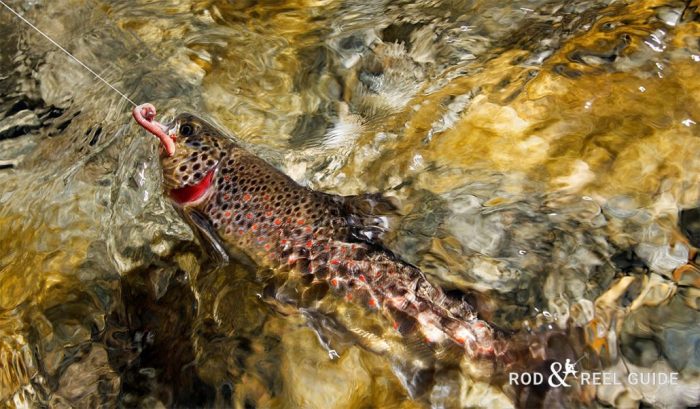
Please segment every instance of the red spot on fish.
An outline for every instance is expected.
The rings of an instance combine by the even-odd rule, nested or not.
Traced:
[[[365,283],[367,282],[365,275],[361,274],[360,274],[358,278],[361,281]]]
[[[377,305],[377,303],[375,299],[374,298],[370,298],[368,302],[368,305],[373,308],[375,308]]]
[[[348,293],[345,298],[349,301],[351,301],[353,299],[353,295],[352,293]]]
[[[272,216],[272,212],[270,211],[268,211],[264,214],[268,217],[271,217]]]
[[[311,226],[307,226],[305,229],[306,234],[307,233],[311,233],[312,231],[312,230]]]
[[[398,330],[399,326],[399,325],[395,320],[392,325],[393,325],[394,330]]]
[[[223,197],[223,199],[227,201],[231,199],[231,195],[229,194],[225,194]]]
[[[244,229],[240,228],[238,230],[238,234],[241,235],[245,234],[244,233]]]
[[[312,240],[308,240],[306,243],[306,247],[309,248],[310,248],[314,245],[313,244]]]
[[[270,196],[267,194],[266,193],[263,197],[264,200],[266,201],[270,199]]]
[[[298,219],[297,224],[299,225],[303,225],[305,221],[303,220],[305,219]]]
[[[264,247],[266,251],[270,251],[271,247],[271,246],[268,242]]]
[[[252,197],[251,196],[251,195],[246,193],[245,195],[244,193],[243,200],[246,201],[250,201]]]
[[[340,261],[337,259],[332,259],[330,262],[331,264],[336,265],[340,264]]]
[[[185,204],[193,202],[201,198],[206,192],[211,185],[213,180],[214,169],[211,169],[202,180],[194,185],[181,187],[170,191],[171,198],[178,204]]]
[[[339,284],[337,279],[335,278],[334,278],[330,280],[331,285],[333,285],[335,287],[339,286],[337,285]]]
[[[282,239],[281,241],[280,239],[280,244],[285,245],[287,244],[287,240],[286,239]]]
[[[455,339],[456,342],[463,345],[465,344],[466,340],[465,338],[460,336],[456,336]]]
[[[251,213],[247,213],[246,216],[247,219],[251,219],[253,218],[253,214]]]
[[[280,226],[282,222],[283,221],[278,218],[277,217],[274,221],[274,224],[279,226],[279,224]]]
[[[251,230],[254,232],[258,230],[258,226],[257,224],[253,224],[251,227]]]
[[[232,217],[231,216],[231,212],[230,211],[226,211],[225,213],[225,217],[228,218]]]

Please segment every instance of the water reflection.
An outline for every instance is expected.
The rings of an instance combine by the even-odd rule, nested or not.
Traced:
[[[700,403],[697,350],[698,274],[694,212],[685,212],[678,230],[678,210],[698,207],[698,79],[697,4],[677,1],[640,1],[627,4],[610,1],[512,1],[505,5],[471,1],[405,2],[300,1],[288,2],[166,1],[81,2],[65,0],[8,2],[137,102],[152,101],[167,116],[186,109],[201,113],[235,133],[252,150],[313,188],[344,194],[383,190],[401,199],[403,211],[386,238],[389,246],[451,291],[468,294],[485,319],[514,332],[528,349],[513,368],[529,369],[549,359],[581,358],[588,369],[616,371],[678,371],[683,383],[662,390],[629,385],[545,391],[508,387],[501,377],[470,362],[436,374],[432,388],[422,399],[408,400],[387,359],[337,339],[342,358],[331,362],[302,315],[274,312],[258,301],[259,284],[254,267],[238,265],[219,267],[199,248],[190,230],[161,196],[156,144],[130,123],[127,103],[6,12],[1,13],[0,93],[0,401],[6,406],[105,406],[361,407],[616,405],[692,406]]]

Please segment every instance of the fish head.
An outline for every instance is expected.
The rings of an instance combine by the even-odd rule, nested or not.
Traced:
[[[235,144],[217,128],[197,116],[187,113],[182,113],[177,116],[171,124],[167,125],[167,134],[175,144],[174,153],[161,155],[161,161],[164,179],[164,190],[176,204],[184,206],[195,204],[200,202],[210,193],[219,165],[226,154]]]

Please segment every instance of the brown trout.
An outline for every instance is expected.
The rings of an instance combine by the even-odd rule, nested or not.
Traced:
[[[181,114],[168,126],[153,121],[155,110],[149,105],[135,108],[134,115],[141,125],[162,140],[163,148],[161,158],[165,192],[172,201],[209,240],[228,254],[244,254],[257,265],[281,272],[282,280],[275,285],[273,296],[284,301],[283,288],[293,282],[294,291],[312,291],[316,300],[332,293],[339,299],[381,316],[389,329],[402,337],[418,334],[428,346],[449,344],[457,347],[473,358],[500,355],[501,343],[495,339],[494,332],[488,324],[479,319],[466,301],[449,297],[438,287],[431,284],[420,269],[402,260],[379,243],[357,234],[358,221],[364,215],[353,206],[358,197],[343,197],[312,190],[299,184],[277,169],[243,148],[223,132],[192,114]],[[365,196],[370,201],[381,202],[380,196]]]

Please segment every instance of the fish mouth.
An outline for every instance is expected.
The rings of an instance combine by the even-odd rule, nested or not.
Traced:
[[[206,197],[213,183],[217,167],[215,166],[208,171],[202,180],[192,185],[188,185],[173,189],[169,191],[170,198],[179,205],[182,206],[197,204]]]

